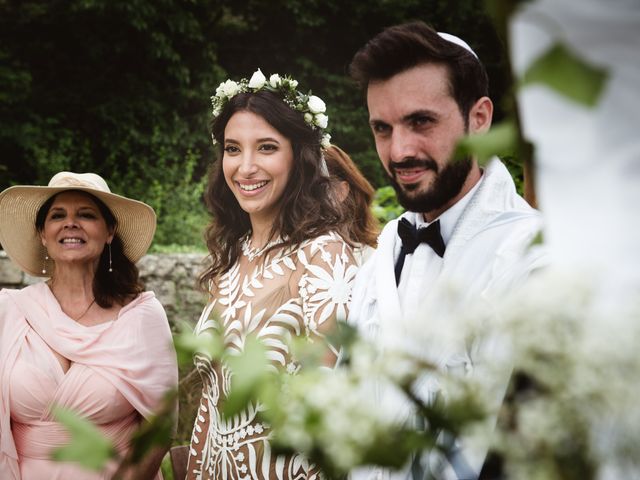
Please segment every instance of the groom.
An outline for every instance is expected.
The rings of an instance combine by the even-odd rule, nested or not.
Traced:
[[[512,177],[497,157],[482,169],[474,157],[457,161],[451,160],[456,144],[464,135],[484,133],[491,127],[493,105],[488,95],[488,78],[484,67],[472,49],[462,40],[452,35],[437,32],[423,23],[416,22],[388,28],[369,41],[355,56],[350,66],[350,74],[366,92],[369,120],[379,157],[406,213],[386,226],[380,235],[378,249],[360,270],[356,279],[349,318],[364,335],[384,348],[401,348],[426,355],[447,370],[473,372],[481,359],[490,362],[492,353],[485,348],[477,358],[464,348],[447,346],[445,337],[439,340],[437,322],[445,322],[440,314],[446,309],[452,285],[460,293],[455,307],[461,310],[480,298],[490,301],[523,282],[531,271],[542,263],[542,256],[528,249],[540,226],[540,216],[516,192]],[[486,457],[486,449],[471,452],[460,438],[452,451],[458,452],[445,458],[432,453],[429,458],[415,459],[410,472],[368,472],[366,478],[409,478],[476,479]],[[412,331],[420,331],[420,327],[430,328],[429,342],[418,345]],[[419,394],[428,399],[437,394],[437,388],[431,385]]]

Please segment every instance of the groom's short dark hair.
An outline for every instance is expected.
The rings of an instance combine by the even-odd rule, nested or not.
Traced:
[[[364,45],[355,55],[349,67],[350,76],[365,90],[371,81],[386,80],[397,74],[419,65],[430,63],[446,65],[449,73],[450,92],[465,119],[473,105],[480,97],[488,96],[488,77],[485,68],[475,55],[463,47],[441,37],[434,29],[422,22],[411,22],[386,28]]]

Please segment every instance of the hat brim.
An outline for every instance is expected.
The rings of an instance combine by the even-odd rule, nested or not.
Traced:
[[[146,253],[152,242],[156,227],[156,216],[154,210],[147,204],[115,194],[80,186],[47,187],[43,186],[13,186],[0,193],[0,243],[7,254],[24,272],[37,277],[50,276],[52,272],[51,264],[47,265],[47,274],[41,273],[46,252],[35,226],[36,215],[41,206],[52,196],[63,191],[74,190],[90,193],[102,201],[113,214],[117,222],[116,233],[123,243],[124,253],[134,264]]]

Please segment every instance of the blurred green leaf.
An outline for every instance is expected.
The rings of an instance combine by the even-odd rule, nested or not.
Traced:
[[[493,21],[497,28],[503,25],[506,25],[514,10],[522,5],[522,4],[530,2],[532,0],[484,0],[484,6],[485,10],[488,15]]]
[[[492,157],[497,156],[513,154],[516,150],[517,146],[517,130],[515,126],[512,122],[504,122],[492,127],[487,133],[483,134],[468,135],[459,141],[454,154],[454,159],[459,160],[471,156],[475,156],[481,165],[486,164]]]
[[[557,43],[552,46],[529,66],[522,79],[521,86],[526,86],[534,84],[542,84],[575,102],[591,107],[596,105],[604,88],[608,75],[607,70],[589,63],[570,50],[561,43]]]
[[[128,460],[134,464],[140,462],[155,446],[163,446],[169,449],[174,434],[174,430],[176,419],[177,389],[166,394],[160,407],[153,417],[142,423],[140,427],[135,431],[131,441],[131,448]]]
[[[193,334],[193,327],[184,321],[178,329],[180,333],[174,334],[173,338],[179,365],[191,364],[193,361],[193,356],[198,353],[204,354],[210,358],[219,358],[222,354],[224,350],[223,342],[220,336],[214,331],[210,329],[204,331],[197,335]]]
[[[350,352],[352,347],[359,338],[358,330],[353,326],[343,321],[339,321],[335,330],[328,334],[327,338],[329,343],[341,351],[341,365],[347,365],[350,360]]]
[[[226,364],[232,372],[231,385],[231,391],[224,404],[223,409],[223,413],[227,418],[239,412],[246,407],[249,402],[257,398],[262,386],[271,375],[269,372],[269,365],[266,354],[266,350],[263,344],[253,336],[249,336],[245,340],[244,348],[241,354],[230,354],[225,357]]]
[[[297,366],[301,368],[316,368],[322,365],[326,357],[328,348],[327,344],[323,341],[319,341],[311,342],[307,337],[293,337],[289,343],[289,347]]]
[[[113,445],[93,423],[79,416],[73,411],[59,407],[53,407],[53,417],[68,429],[71,437],[67,445],[55,449],[52,456],[54,460],[62,462],[75,462],[87,469],[98,471],[102,470],[110,459],[115,457],[116,451]]]
[[[366,452],[362,460],[362,464],[374,464],[397,469],[401,468],[408,461],[411,454],[417,451],[433,448],[435,444],[435,438],[428,433],[402,428],[390,429],[387,435],[377,437],[373,448]]]
[[[532,240],[529,246],[530,247],[532,247],[538,245],[542,245],[544,242],[544,236],[543,231],[539,231]]]
[[[329,342],[337,348],[349,348],[359,339],[358,329],[354,326],[344,321],[338,321],[336,329],[329,333],[328,338]]]

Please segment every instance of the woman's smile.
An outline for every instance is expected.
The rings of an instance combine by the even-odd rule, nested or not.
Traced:
[[[237,181],[236,183],[241,191],[245,194],[250,196],[258,194],[265,190],[266,185],[270,182],[268,180],[258,181],[251,181],[247,180],[245,181]]]
[[[226,126],[224,137],[223,171],[227,185],[234,195],[239,205],[249,216],[254,228],[257,222],[263,225],[272,225],[278,214],[283,196],[288,183],[293,164],[293,149],[289,140],[260,116],[248,111],[239,111],[232,116]]]

